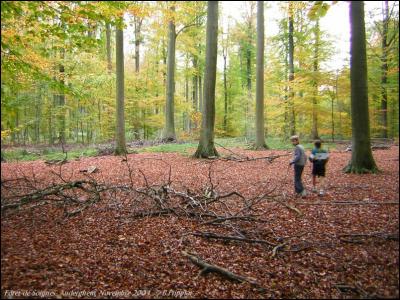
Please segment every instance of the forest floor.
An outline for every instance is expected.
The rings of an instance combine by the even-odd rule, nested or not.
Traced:
[[[381,173],[357,175],[341,172],[350,159],[351,152],[332,151],[327,170],[326,195],[321,197],[312,193],[305,199],[294,198],[292,170],[288,170],[289,153],[283,150],[254,151],[239,149],[218,149],[223,155],[241,154],[244,158],[269,157],[273,159],[247,160],[198,160],[175,153],[149,153],[129,154],[126,161],[122,157],[108,156],[80,158],[61,165],[47,165],[43,160],[1,163],[2,207],[13,192],[25,192],[41,188],[39,196],[44,198],[43,188],[62,184],[61,176],[66,182],[89,179],[103,184],[133,186],[144,189],[156,186],[167,186],[188,196],[211,191],[223,195],[233,192],[237,193],[214,202],[204,209],[220,216],[237,216],[236,211],[244,212],[250,200],[264,194],[271,195],[256,202],[243,218],[219,219],[215,222],[204,213],[204,219],[176,213],[139,215],[132,213],[152,208],[141,194],[134,198],[124,193],[103,193],[101,199],[78,214],[68,217],[62,215],[68,200],[57,206],[50,197],[39,206],[24,205],[17,209],[2,211],[1,228],[1,282],[2,298],[19,298],[37,296],[72,298],[108,297],[119,298],[353,298],[377,297],[399,298],[399,146],[393,146],[388,150],[377,150],[373,153]],[[247,279],[242,282],[233,281],[218,273],[199,274],[200,268],[184,255],[187,251],[210,264],[220,266]],[[312,187],[309,162],[302,178],[308,190]],[[97,167],[98,172],[81,172],[91,166]],[[78,192],[75,199],[85,201]],[[225,237],[236,237],[232,241]]]

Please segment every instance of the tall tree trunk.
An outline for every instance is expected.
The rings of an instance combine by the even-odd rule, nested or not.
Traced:
[[[81,138],[81,143],[84,145],[85,144],[84,137],[83,120],[81,118],[80,122]]]
[[[78,118],[79,114],[79,103],[78,106],[78,110],[74,110],[73,112],[73,116],[75,123],[74,136],[75,134],[75,142],[78,143],[79,141],[79,116]]]
[[[383,28],[382,37],[382,41],[381,76],[381,110],[382,114],[381,119],[381,127],[382,125],[381,137],[388,138],[388,134],[387,111],[387,79],[388,65],[387,61],[388,51],[387,39],[388,35],[389,15],[389,10],[388,1],[384,1],[385,5],[384,12]]]
[[[194,55],[192,61],[194,72],[194,73],[192,77],[192,105],[194,112],[198,112],[199,110],[199,93],[198,76],[199,72],[198,71],[198,58],[195,56]],[[189,129],[196,128],[197,126],[197,122],[191,122],[191,128]]]
[[[208,1],[206,35],[206,62],[204,80],[204,97],[203,114],[199,145],[194,156],[198,158],[206,158],[219,155],[215,148],[214,143],[215,108],[215,94],[216,76],[218,33],[218,1]]]
[[[90,136],[90,129],[89,122],[87,119],[86,124],[86,143],[89,144],[90,140],[89,142]]]
[[[25,146],[27,141],[28,135],[28,126],[25,125],[24,127],[22,144]],[[27,117],[26,105],[24,108],[24,123],[26,123]]]
[[[116,31],[116,94],[116,144],[115,155],[121,155],[127,153],[126,147],[125,136],[125,131],[124,108],[124,62],[123,39],[123,28],[117,28]]]
[[[109,23],[107,21],[106,26],[106,45],[107,61],[107,65],[108,73],[110,74],[112,71],[112,63],[111,46],[111,27]]]
[[[143,18],[138,17],[134,15],[134,25],[135,47],[135,73],[139,73],[140,69],[140,53],[141,33],[141,29]],[[133,129],[134,139],[137,139],[136,140],[140,139],[140,131],[139,124],[140,112],[137,101],[134,101],[133,110]],[[143,138],[146,139],[145,136],[145,118],[141,118],[143,119]],[[145,112],[144,115],[142,110],[142,112],[142,116],[145,116]]]
[[[159,49],[157,45],[157,49],[156,53],[157,53],[155,61],[156,69],[155,76],[158,77],[159,71],[159,59],[158,57]],[[159,111],[159,108],[157,104],[154,108],[154,111],[155,115],[158,115]],[[157,87],[155,90],[155,96],[157,99],[159,95],[159,91]]]
[[[146,118],[146,109],[142,109],[142,113],[143,125],[143,139],[146,140],[147,138],[147,133]]]
[[[139,72],[140,66],[140,52],[141,34],[141,29],[143,18],[142,18],[135,16],[134,17],[134,24],[135,44],[135,72]]]
[[[163,70],[163,82],[165,94],[166,96],[166,82],[167,74],[165,70],[167,69],[167,52],[165,43],[165,39],[163,39],[162,42],[162,59],[164,67]]]
[[[289,98],[288,102],[290,118],[289,123],[290,135],[294,135],[296,131],[295,113],[294,106],[294,93],[293,88],[291,83],[294,79],[294,41],[293,36],[294,32],[293,15],[293,4],[291,0],[289,3],[289,28],[288,37],[289,43],[288,47],[289,53]]]
[[[223,127],[226,135],[228,128],[227,124],[228,122],[228,104],[227,85],[227,44],[224,43],[223,49],[223,57],[224,63],[223,72],[223,76],[224,96],[224,112]]]
[[[186,60],[185,69],[186,67],[185,76],[185,100],[189,105],[189,78],[187,72],[189,63],[189,59],[187,56]],[[189,132],[191,124],[190,123],[190,119],[189,115],[187,111],[184,112],[183,125],[183,130]]]
[[[60,121],[59,136],[59,141],[61,144],[65,144],[65,130],[66,132],[65,123],[65,95],[63,89],[58,96],[59,104],[61,111]],[[63,62],[65,57],[65,50],[63,47],[61,50],[61,62],[59,66],[60,84],[61,82],[62,89],[64,88],[65,80],[65,71]]]
[[[331,99],[331,137],[333,142],[334,142],[335,130],[334,113],[334,101],[337,96],[336,93],[334,94],[332,94]]]
[[[54,141],[53,128],[53,117],[52,119],[53,113],[53,109],[54,105],[52,104],[50,104],[48,120],[48,141],[49,145],[53,145]],[[54,102],[54,98],[58,97],[56,96],[58,95],[53,95],[53,104]]]
[[[248,125],[249,121],[249,109],[250,103],[252,99],[251,86],[252,88],[251,75],[251,51],[250,47],[252,43],[251,36],[249,36],[249,45],[247,46],[246,53],[246,72],[247,92],[246,106],[245,113],[245,118],[246,136],[250,138],[251,130],[251,126]],[[251,32],[253,30],[250,25],[249,31]]]
[[[311,135],[313,139],[319,139],[318,130],[318,119],[317,110],[318,88],[318,83],[319,61],[319,50],[320,36],[319,19],[317,19],[314,31],[315,37],[314,50],[313,73],[313,88],[314,88],[313,92],[312,119],[312,133]]]
[[[363,1],[350,1],[350,8],[351,37],[350,42],[350,69],[351,91],[351,105],[352,127],[352,155],[350,163],[345,169],[346,172],[355,173],[376,172],[377,168],[371,151],[368,103],[367,68],[366,43],[364,15],[364,5]]]
[[[264,149],[268,147],[265,142],[264,119],[264,1],[257,1],[257,42],[256,81],[256,136],[255,149]]]
[[[194,111],[198,111],[199,101],[198,97],[199,99],[198,90],[199,92],[198,85],[198,61],[197,57],[193,57],[192,61],[194,72],[192,79],[192,95],[193,107]]]
[[[238,52],[239,60],[240,71],[241,87],[244,92],[245,88],[246,80],[245,75],[245,70],[243,61],[245,57],[244,53],[243,46],[240,42],[239,44],[239,48]],[[247,125],[248,119],[248,101],[246,98],[245,103],[245,113],[244,132],[245,136],[247,135],[248,129],[247,130],[248,123]]]
[[[249,47],[246,51],[246,68],[247,88],[249,100],[251,97],[251,89],[252,85],[251,78],[251,50]]]
[[[102,134],[102,126],[101,117],[102,113],[100,112],[102,112],[101,107],[102,107],[100,97],[98,100],[98,126],[99,138],[101,138]]]
[[[202,77],[200,73],[198,77],[198,81],[199,87],[198,86],[199,94],[199,110],[202,114],[203,112],[203,102],[204,104],[203,97],[204,99],[203,94],[203,88]]]
[[[169,22],[169,30],[168,49],[167,80],[167,97],[166,101],[165,122],[165,126],[163,134],[163,140],[168,142],[176,140],[175,128],[174,119],[174,101],[175,83],[174,79],[175,67],[175,47],[176,37],[175,24],[173,18]],[[173,14],[175,10],[175,7],[174,6],[170,7]]]
[[[198,98],[198,111],[202,113],[203,111],[203,88],[202,77],[203,71],[200,64],[198,64]],[[198,44],[199,50],[199,56],[197,57],[201,57],[202,53],[201,52],[201,45],[200,43]]]
[[[289,75],[288,77],[289,69],[289,44],[288,40],[284,39],[283,44],[284,42],[285,52],[285,70],[284,74],[285,78],[284,97],[284,124],[283,129],[285,136],[285,138],[289,136],[290,129],[289,122],[289,86],[288,81]],[[286,21],[284,24],[284,35],[285,37],[288,33],[287,28],[288,28],[287,23]]]
[[[41,112],[42,102],[42,90],[41,86],[39,86],[38,91],[38,98],[36,99],[35,114],[35,143],[40,143],[40,132],[41,118],[42,110]]]
[[[392,100],[392,106],[391,104],[392,114],[392,133],[391,137],[394,138],[399,134],[398,127],[399,129],[399,120],[398,115],[399,113],[397,108],[397,112],[396,114],[396,105],[395,105],[397,102],[397,107],[398,109],[399,107],[399,84],[397,84],[396,89],[396,94],[397,100],[396,98]],[[397,47],[395,48],[396,52],[395,51],[396,55],[397,66],[397,70],[399,70],[400,69],[399,60],[399,51],[400,53],[399,47],[399,43],[397,40]],[[399,72],[395,72],[397,73],[397,82],[400,82],[399,76]],[[397,125],[396,123],[397,120]],[[396,131],[397,128],[397,133]]]
[[[20,124],[19,115],[19,110],[17,107],[16,112],[15,127],[17,130],[16,136],[17,138],[17,143],[19,146],[20,142],[20,137],[19,122]]]
[[[337,104],[337,108],[339,115],[338,133],[338,134],[341,140],[342,137],[342,124],[341,113],[342,115],[341,109],[342,111],[341,105],[339,102],[338,86],[339,70],[337,70],[336,73],[335,90],[335,96]]]

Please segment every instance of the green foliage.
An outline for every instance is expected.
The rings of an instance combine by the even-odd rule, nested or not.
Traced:
[[[314,1],[313,5],[311,7],[308,12],[308,16],[311,20],[315,20],[324,16],[325,16],[328,11],[330,7],[330,5],[324,1]]]
[[[399,56],[399,33],[398,10],[395,10],[396,6],[394,6],[392,12],[392,18],[388,21],[387,46],[387,81],[384,85],[382,82],[382,75],[383,53],[382,47],[383,21],[378,21],[371,24],[367,29],[367,46],[368,68],[368,87],[369,95],[370,115],[371,137],[381,137],[383,127],[381,123],[382,109],[381,110],[382,90],[385,87],[387,95],[387,105],[388,129],[389,137],[394,138],[399,136],[399,120],[398,116],[399,108],[399,72],[398,68]],[[372,11],[371,14],[377,16],[382,20],[382,10]]]
[[[178,33],[176,47],[175,98],[175,123],[178,139],[192,141],[198,139],[201,122],[201,95],[203,91],[199,84],[204,82],[205,32],[205,20],[206,2],[185,1],[175,3],[176,9],[172,15],[168,2],[106,1],[101,2],[91,1],[1,1],[2,32],[1,107],[2,143],[17,145],[48,143],[57,143],[63,129],[68,143],[86,144],[113,140],[115,133],[115,69],[108,71],[107,62],[105,23],[109,23],[113,32],[124,14],[125,24],[133,24],[133,17],[143,18],[140,46],[145,48],[140,58],[140,71],[136,73],[131,53],[126,53],[125,70],[125,124],[127,140],[159,138],[164,125],[165,83],[168,21],[173,17]],[[286,2],[277,3],[283,16],[277,20],[279,33],[266,39],[265,60],[265,128],[268,145],[279,148],[286,147],[288,133],[288,89],[293,89],[297,132],[307,139],[311,135],[314,83],[318,85],[317,99],[318,131],[323,137],[331,138],[334,128],[335,138],[344,139],[351,137],[349,66],[337,71],[327,71],[320,67],[334,56],[335,49],[333,39],[321,30],[318,48],[319,71],[313,72],[316,20],[324,18],[331,4],[324,1],[293,1],[295,79],[288,83],[288,6]],[[254,135],[255,87],[255,2],[245,2],[242,18],[220,27],[219,66],[222,60],[222,45],[227,49],[227,113],[225,117],[225,96],[222,68],[217,70],[215,134],[219,138],[247,137],[241,146],[245,148],[247,142],[251,143]],[[382,22],[367,23],[370,115],[372,136],[379,136],[381,129],[381,40]],[[387,81],[389,136],[398,137],[398,5],[392,11],[389,27],[390,49],[388,53],[388,77]],[[114,34],[111,34],[112,63],[115,59]],[[154,149],[170,151],[173,145]],[[177,151],[185,152],[185,146],[178,145]],[[252,88],[248,91],[248,78]],[[247,66],[248,58],[250,62],[249,73]],[[65,104],[60,100],[65,96]]]
[[[139,152],[151,152],[172,153],[179,153],[185,155],[189,155],[189,154],[194,152],[197,146],[197,143],[193,142],[194,143],[174,144],[175,143],[167,144],[163,144],[155,146],[147,147],[139,149]]]
[[[61,151],[63,150],[57,149],[46,148],[40,151],[36,150],[17,149],[11,150],[6,150],[2,151],[4,159],[8,162],[17,161],[22,161],[45,160],[49,160],[64,159],[66,154]],[[83,149],[78,149],[68,152],[68,159],[76,159],[76,158],[93,156],[97,155],[98,151],[93,148],[87,148]]]

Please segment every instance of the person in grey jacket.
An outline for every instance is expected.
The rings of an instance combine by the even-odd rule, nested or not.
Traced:
[[[301,196],[304,197],[306,196],[306,191],[303,185],[302,180],[302,175],[304,168],[305,165],[307,161],[307,157],[305,153],[304,147],[299,143],[299,137],[295,135],[290,138],[291,141],[295,148],[293,159],[290,161],[289,165],[294,165],[294,176],[295,190],[296,194]]]

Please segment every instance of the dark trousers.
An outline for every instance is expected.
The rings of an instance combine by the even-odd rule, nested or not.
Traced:
[[[294,165],[294,173],[295,189],[296,193],[301,193],[304,189],[301,177],[304,169],[304,166],[296,165]]]

